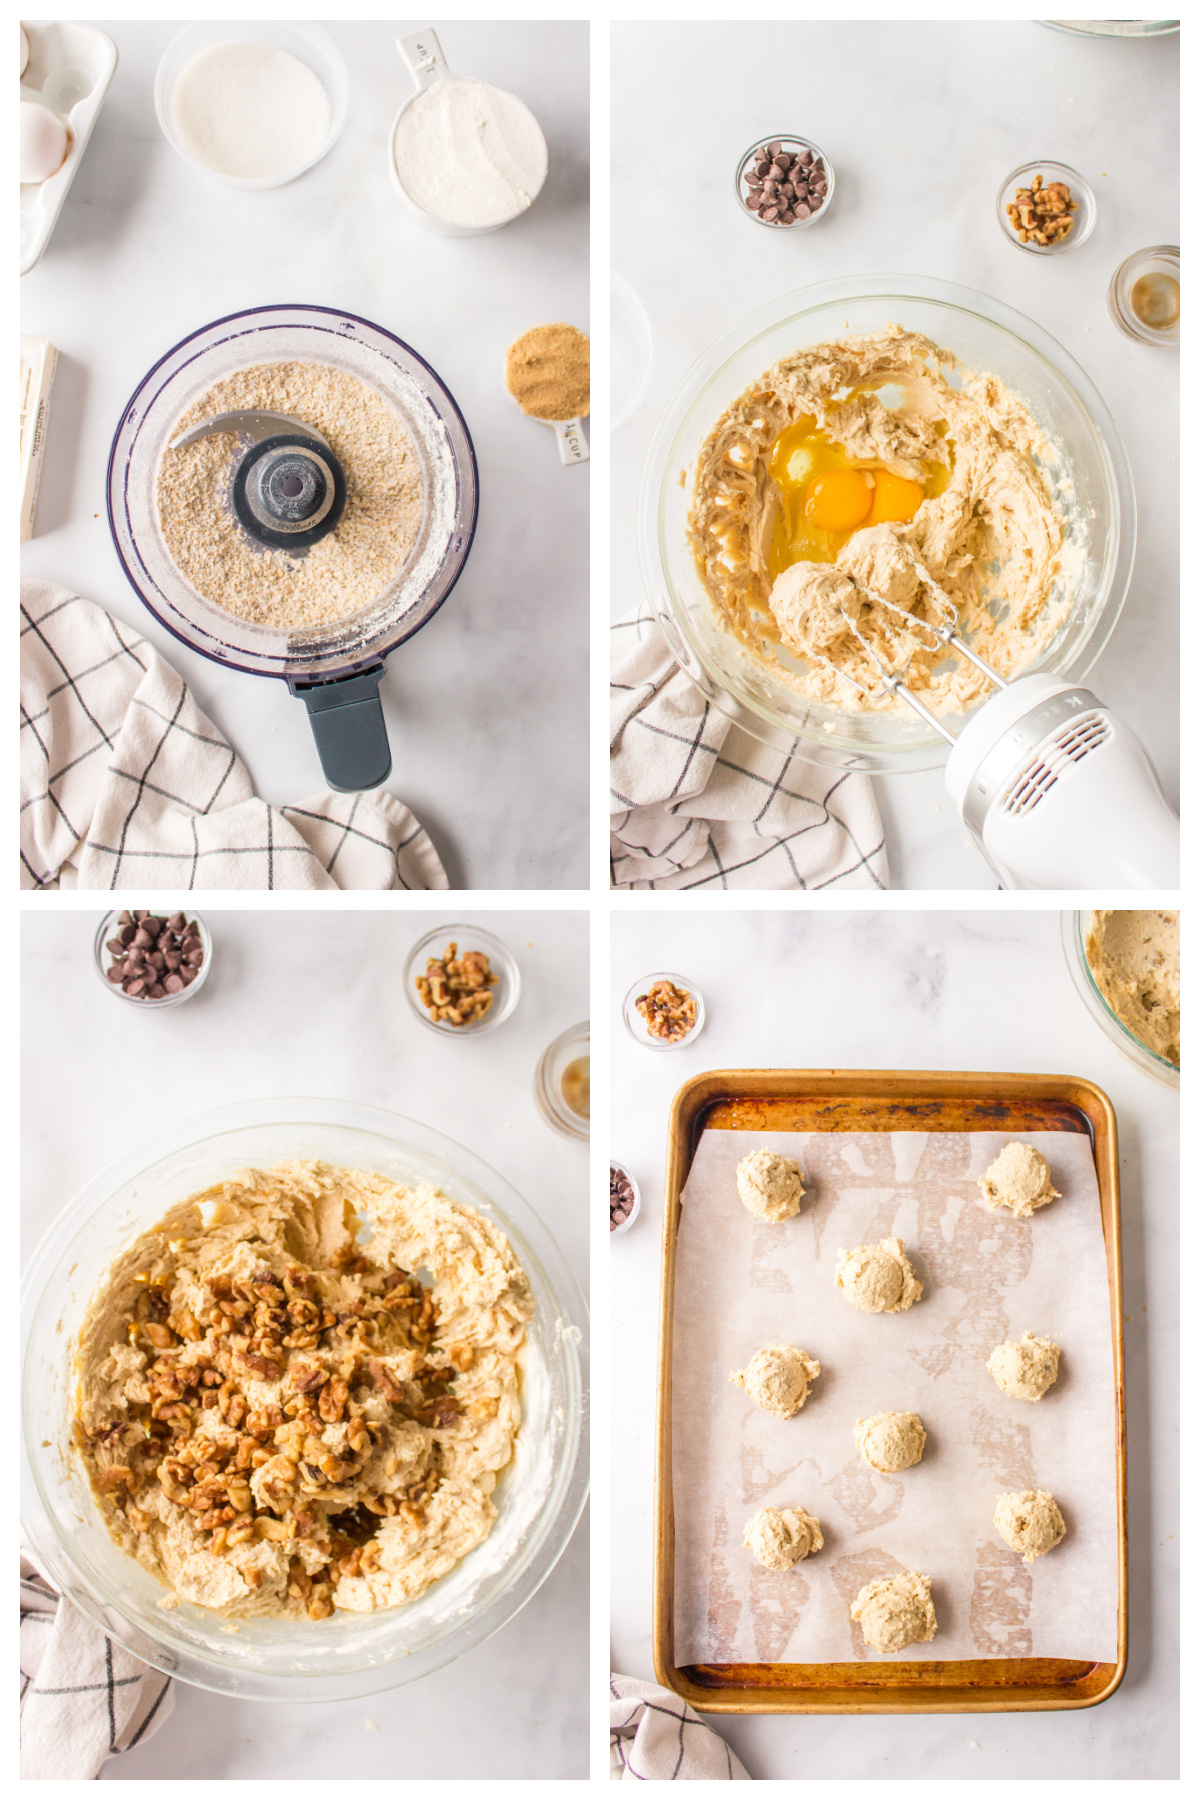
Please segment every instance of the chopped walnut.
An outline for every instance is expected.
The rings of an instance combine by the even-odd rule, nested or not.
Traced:
[[[1013,231],[1023,245],[1031,241],[1046,248],[1067,235],[1074,224],[1071,214],[1078,209],[1078,203],[1072,199],[1069,187],[1059,181],[1044,185],[1043,175],[1037,174],[1028,188],[1018,188],[1013,202],[1007,204],[1005,210]]]
[[[697,1013],[696,1003],[689,991],[680,989],[668,980],[659,980],[652,984],[648,992],[635,1000],[636,1009],[645,1021],[649,1035],[671,1042],[676,1042],[687,1036],[696,1023]]]
[[[491,991],[499,982],[500,976],[490,969],[490,961],[485,953],[468,950],[458,957],[458,945],[452,941],[441,959],[427,959],[426,973],[414,979],[422,1003],[435,1023],[445,1022],[457,1027],[472,1024],[483,1018],[493,1005],[495,994]]]
[[[146,1358],[144,1403],[130,1403],[126,1417],[100,1427],[86,1438],[94,1490],[140,1536],[158,1522],[132,1502],[147,1480],[156,1481],[168,1501],[191,1515],[204,1546],[219,1557],[256,1540],[294,1546],[287,1591],[294,1610],[316,1621],[331,1616],[337,1579],[367,1573],[379,1563],[374,1533],[383,1518],[422,1524],[424,1504],[439,1485],[437,1437],[430,1438],[428,1463],[405,1490],[366,1494],[353,1515],[336,1514],[333,1495],[358,1478],[386,1427],[363,1413],[364,1401],[381,1392],[392,1413],[436,1432],[454,1428],[462,1409],[448,1387],[473,1358],[463,1343],[428,1361],[438,1322],[438,1303],[418,1279],[403,1268],[379,1268],[360,1252],[350,1251],[332,1275],[262,1265],[247,1279],[212,1277],[197,1312],[177,1305],[164,1287],[143,1282],[127,1322],[127,1336]],[[412,1379],[402,1379],[368,1348],[417,1353]],[[331,1303],[345,1274],[359,1277],[365,1293],[340,1309]],[[249,1399],[247,1381],[278,1384],[279,1402]],[[352,1517],[356,1523],[353,1547],[331,1530],[331,1519]],[[261,1587],[262,1571],[239,1566],[249,1589]],[[309,1573],[298,1553],[303,1548],[317,1572]],[[208,1435],[221,1427],[222,1442]]]

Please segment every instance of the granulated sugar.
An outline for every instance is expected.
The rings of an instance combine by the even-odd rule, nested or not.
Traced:
[[[510,221],[531,205],[545,181],[548,165],[546,142],[535,117],[514,94],[479,80],[446,79],[437,82],[413,100],[398,121],[392,152],[401,185],[416,204],[434,217],[463,226],[486,229]]]
[[[298,58],[268,45],[246,41],[233,41],[207,49],[186,65],[175,84],[171,100],[171,126],[187,155],[219,175],[249,179],[276,176],[303,166],[319,154],[330,130],[332,108],[321,80]]]
[[[181,449],[163,451],[156,487],[160,523],[168,552],[186,581],[208,602],[247,622],[286,631],[303,631],[344,619],[375,602],[401,573],[420,532],[424,511],[424,485],[418,460],[400,418],[384,398],[354,376],[324,364],[290,361],[254,365],[215,384],[185,414],[170,437],[205,418],[229,411],[261,410],[285,414],[315,428],[328,442],[346,475],[347,501],[338,526],[300,558],[251,541],[235,517],[231,495],[233,465],[241,447],[232,435],[216,433]]]

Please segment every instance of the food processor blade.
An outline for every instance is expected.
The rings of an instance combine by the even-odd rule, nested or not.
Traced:
[[[346,487],[344,473],[326,438],[305,422],[291,416],[256,410],[226,412],[204,420],[169,445],[175,452],[209,435],[250,436],[253,445],[237,461],[233,472],[232,497],[235,515],[246,534],[257,543],[302,557],[335,528],[345,507]]]
[[[328,442],[314,427],[292,416],[257,410],[242,410],[223,413],[207,418],[170,441],[169,449],[176,450],[184,448],[206,436],[221,434],[248,435],[257,443],[280,432],[306,435],[329,450]]]

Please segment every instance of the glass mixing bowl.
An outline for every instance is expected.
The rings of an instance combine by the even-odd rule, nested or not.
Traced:
[[[292,1099],[245,1101],[165,1127],[92,1179],[54,1222],[33,1256],[22,1286],[23,1372],[22,1531],[49,1578],[89,1618],[145,1662],[195,1685],[246,1698],[313,1701],[376,1693],[419,1679],[475,1647],[513,1617],[549,1574],[572,1534],[587,1493],[587,1312],[579,1287],[544,1224],[511,1185],[470,1152],[417,1121],[344,1101]],[[93,1291],[118,1250],[180,1199],[242,1169],[293,1157],[315,1158],[382,1173],[403,1182],[432,1181],[451,1198],[485,1211],[503,1229],[530,1280],[536,1305],[522,1364],[523,1421],[514,1456],[492,1496],[500,1513],[488,1538],[409,1606],[368,1615],[340,1612],[320,1623],[274,1619],[230,1621],[189,1603],[162,1610],[163,1588],[109,1536],[71,1441],[77,1335]]]
[[[1024,401],[1055,447],[1074,490],[1070,529],[1082,548],[1070,612],[1054,640],[1030,668],[1080,679],[1099,654],[1116,623],[1127,592],[1135,550],[1135,501],[1129,462],[1115,423],[1089,378],[1060,345],[1036,324],[991,297],[941,281],[909,276],[855,276],[785,295],[732,328],[689,372],[668,405],[649,449],[639,492],[637,540],[644,583],[664,635],[679,664],[715,707],[765,743],[814,763],[870,771],[925,770],[943,764],[948,745],[911,711],[855,713],[804,698],[720,626],[691,554],[686,530],[698,451],[728,405],[773,363],[811,344],[899,323],[951,351],[968,371],[994,373]]]
[[[1093,912],[1089,910],[1061,913],[1061,937],[1068,968],[1076,990],[1093,1020],[1099,1025],[1116,1049],[1144,1073],[1164,1084],[1179,1090],[1181,1078],[1180,1068],[1153,1050],[1120,1020],[1100,990],[1087,957],[1086,940],[1092,924]]]

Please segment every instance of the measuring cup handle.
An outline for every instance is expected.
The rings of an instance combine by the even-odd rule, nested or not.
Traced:
[[[355,676],[309,685],[289,678],[289,690],[305,703],[325,779],[332,789],[342,792],[358,792],[376,788],[390,775],[392,764],[386,726],[378,691],[384,668],[382,664]]]
[[[568,421],[551,421],[556,434],[561,462],[565,465],[586,462],[590,457],[590,451],[582,422],[579,418]]]
[[[398,38],[397,47],[418,89],[423,90],[438,80],[448,77],[450,72],[435,32],[430,27],[419,32]]]

